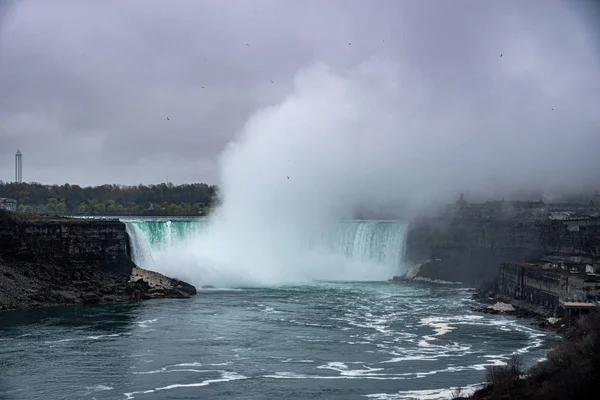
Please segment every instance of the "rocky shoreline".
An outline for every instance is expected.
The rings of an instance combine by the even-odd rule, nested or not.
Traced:
[[[481,286],[477,289],[474,289],[471,299],[480,303],[481,307],[474,307],[472,311],[489,314],[500,314],[516,316],[516,317],[531,320],[531,324],[543,329],[546,329],[560,334],[566,330],[566,326],[561,319],[556,317],[554,310],[543,306],[532,304],[522,300],[517,300],[503,294],[496,292],[496,282],[491,282]],[[408,269],[406,274],[392,277],[392,282],[400,282],[404,281],[448,285],[463,285],[462,282],[447,281],[433,278],[428,278],[420,276],[423,267],[436,264],[436,260],[429,260],[421,264],[418,264]]]
[[[483,306],[473,308],[474,311],[489,314],[500,314],[516,316],[516,317],[531,320],[531,324],[543,329],[549,330],[559,334],[565,333],[567,325],[559,318],[555,315],[554,310],[543,306],[533,304],[520,300],[515,299],[488,289],[480,290],[475,291],[471,298]]]
[[[166,277],[166,276],[156,272],[147,270],[134,266],[131,277],[130,283],[139,286],[143,286],[144,290],[139,293],[139,300],[145,300],[159,298],[189,298],[197,293],[196,288],[192,285],[178,279]]]
[[[485,382],[469,395],[461,395],[461,390],[456,390],[453,394],[454,399],[488,400],[501,399],[530,399],[535,400],[594,399],[598,396],[594,394],[600,369],[600,312],[594,311],[582,317],[570,326],[556,316],[554,309],[512,298],[496,291],[496,282],[489,282],[472,291],[471,299],[478,302],[481,306],[473,307],[473,311],[489,314],[511,315],[525,320],[536,327],[556,333],[564,339],[548,352],[546,359],[538,363],[528,370],[523,370],[518,355],[508,361],[508,365],[488,367],[486,371]],[[415,278],[418,274],[418,267],[405,276],[394,277],[394,281],[424,282]]]
[[[431,283],[447,285],[463,285],[463,282],[459,281],[453,281],[441,279],[434,274],[429,276],[423,276],[423,271],[429,267],[429,266],[438,264],[441,260],[428,260],[422,263],[417,264],[410,268],[408,270],[404,275],[396,276],[391,279],[396,282],[403,281],[409,281]]]
[[[563,328],[560,333],[565,338],[556,347],[549,351],[545,359],[526,371],[523,370],[518,357],[510,360],[508,365],[489,367],[486,372],[486,381],[484,385],[468,397],[454,397],[458,399],[486,400],[503,399],[558,400],[573,399],[597,399],[597,386],[600,370],[600,312],[594,311],[577,320],[571,327]]]
[[[138,301],[159,298],[188,298],[196,293],[195,287],[182,281],[139,268],[131,261],[129,239],[124,224],[119,221],[109,221],[24,217],[11,213],[0,211],[0,311],[14,310],[72,304],[107,304]]]

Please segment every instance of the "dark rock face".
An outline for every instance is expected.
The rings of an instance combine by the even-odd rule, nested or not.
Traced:
[[[99,270],[129,277],[131,273],[133,264],[130,260],[129,240],[123,223],[116,220],[71,220],[67,219],[57,220],[25,220],[3,212],[0,216],[0,253],[4,258],[22,261],[42,260],[49,263],[92,266]]]
[[[130,281],[135,266],[130,257],[129,239],[124,224],[119,221],[99,220],[90,221],[65,219],[26,219],[0,210],[0,310],[18,309],[67,304],[101,304],[143,300],[151,298],[168,297],[185,298],[197,292],[193,286],[181,281],[164,277],[175,290],[156,291],[144,280]]]
[[[428,260],[440,260],[422,267],[419,273],[419,277],[451,281],[459,281],[471,285],[476,285],[496,278],[501,263],[516,262],[530,262],[538,260],[543,256],[547,256],[570,260],[575,263],[596,265],[600,256],[600,224],[597,219],[563,222],[543,218],[529,219],[502,216],[462,216],[458,214],[443,214],[436,217],[416,219],[410,223],[406,246],[406,260],[413,265],[420,264]]]
[[[459,281],[472,286],[497,277],[500,264],[503,262],[532,260],[538,258],[545,253],[544,248],[540,241],[540,232],[538,224],[534,222],[519,222],[515,220],[500,221],[496,220],[463,220],[457,219],[446,221],[438,219],[421,219],[411,223],[407,237],[406,252],[406,259],[413,264],[423,263],[427,260],[436,260],[436,262],[424,264],[419,273],[419,277],[449,281]]]
[[[188,295],[193,296],[191,295],[196,295],[197,293],[196,287],[192,285],[177,279],[173,279],[175,289],[180,291]]]
[[[143,292],[143,296],[146,298],[189,298],[189,297],[197,294],[196,288],[192,285],[189,284],[178,279],[170,278],[156,272],[143,269],[136,266],[133,270],[131,281],[134,284],[141,285],[140,288]]]

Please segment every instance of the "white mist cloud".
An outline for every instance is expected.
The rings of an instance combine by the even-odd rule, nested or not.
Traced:
[[[570,62],[551,77],[531,74],[531,67],[513,66],[509,60],[492,73],[488,89],[477,94],[461,92],[460,87],[429,78],[411,65],[379,59],[367,61],[348,71],[340,72],[319,64],[299,72],[294,81],[294,90],[282,103],[257,112],[251,118],[237,141],[228,148],[221,160],[221,187],[225,202],[219,214],[233,222],[253,214],[255,219],[295,222],[348,216],[357,205],[368,203],[409,203],[414,206],[432,200],[448,201],[465,189],[486,196],[518,188],[534,188],[547,191],[553,188],[576,189],[594,184],[600,175],[600,161],[595,154],[600,141],[600,116],[589,103],[600,104],[600,94],[582,96],[581,90],[598,83],[598,78],[591,74],[570,74],[576,69]],[[541,67],[559,64],[529,48],[530,55]]]
[[[477,41],[475,28],[447,38],[435,28],[436,35],[407,21],[410,39],[402,38],[400,56],[368,55],[352,63],[318,62],[300,70],[294,77],[291,92],[281,101],[253,113],[236,139],[228,145],[220,160],[220,185],[224,202],[212,218],[213,227],[193,245],[177,254],[183,266],[186,256],[198,265],[198,275],[209,270],[218,276],[259,283],[321,278],[363,279],[366,274],[378,279],[391,276],[396,269],[356,266],[349,262],[333,262],[336,256],[322,251],[308,251],[316,233],[327,229],[339,219],[350,216],[355,207],[364,204],[402,204],[414,211],[431,204],[450,201],[462,190],[486,197],[518,188],[574,190],[598,184],[600,176],[600,159],[597,155],[600,121],[600,69],[589,40],[572,16],[557,17],[565,8],[557,2],[549,2],[547,8],[523,8],[523,13],[509,12],[499,19],[491,18],[494,8],[479,12],[490,21],[489,26],[478,26],[487,34],[490,50]],[[531,22],[538,13],[542,21]],[[478,25],[469,19],[470,29]],[[410,16],[410,6],[403,10]]]

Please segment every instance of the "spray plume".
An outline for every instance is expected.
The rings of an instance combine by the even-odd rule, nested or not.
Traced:
[[[549,55],[541,45],[545,30],[529,30],[524,40],[512,42],[503,48],[504,57],[471,66],[472,82],[437,74],[426,74],[413,63],[374,57],[342,71],[317,62],[295,75],[292,92],[280,103],[258,111],[251,117],[237,139],[227,147],[220,159],[222,204],[212,216],[210,228],[193,243],[176,251],[176,265],[193,264],[186,277],[194,281],[194,276],[234,283],[271,283],[316,279],[385,279],[396,271],[375,266],[354,265],[324,251],[315,251],[314,238],[341,219],[350,217],[357,206],[368,204],[399,204],[414,212],[430,205],[451,200],[461,191],[469,191],[485,197],[524,187],[548,192],[557,187],[572,191],[599,181],[600,160],[597,156],[600,94],[591,88],[600,88],[598,60],[588,56],[589,43],[574,26],[572,20],[565,20],[560,32],[575,32],[562,41],[563,58],[558,47]]]

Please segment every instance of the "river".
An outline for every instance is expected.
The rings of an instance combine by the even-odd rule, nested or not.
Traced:
[[[340,255],[334,262],[352,259],[372,269],[377,279],[352,279],[362,276],[355,267],[335,272],[343,281],[314,279],[297,284],[282,283],[223,287],[201,290],[192,300],[156,300],[139,303],[104,306],[75,306],[0,313],[0,399],[278,399],[412,399],[429,400],[449,398],[454,387],[473,388],[484,380],[486,366],[503,364],[514,353],[521,354],[526,368],[541,360],[556,338],[529,325],[528,321],[506,316],[484,315],[474,312],[469,290],[451,285],[392,283],[378,276],[392,276],[398,269],[403,253],[405,224],[353,221],[320,234],[318,242]],[[192,248],[199,244],[193,239],[204,232],[206,221],[126,220],[132,237],[134,258],[145,267],[153,268],[169,257],[170,248],[180,251],[182,241]],[[193,277],[206,275],[206,271],[188,276],[195,285],[203,283]]]

